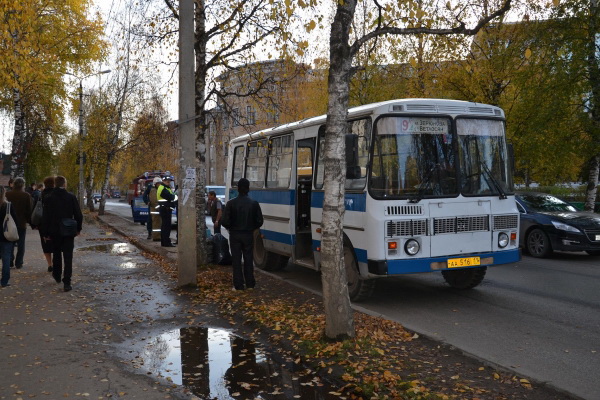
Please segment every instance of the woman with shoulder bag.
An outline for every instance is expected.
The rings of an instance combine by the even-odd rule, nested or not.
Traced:
[[[10,278],[10,263],[13,252],[15,242],[7,240],[4,234],[4,226],[0,238],[0,253],[2,260],[2,272],[0,282],[0,287],[5,287],[10,286],[9,280]],[[16,224],[17,222],[17,217],[14,208],[9,207],[10,203],[6,201],[5,194],[6,190],[4,186],[0,185],[0,216],[4,222],[9,208],[10,208],[10,214]]]

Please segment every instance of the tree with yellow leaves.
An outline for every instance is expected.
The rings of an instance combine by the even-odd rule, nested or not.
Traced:
[[[12,143],[12,176],[23,175],[29,147],[35,138],[32,125],[37,122],[55,120],[61,113],[60,107],[53,106],[66,96],[64,84],[62,78],[66,70],[78,70],[87,68],[90,62],[101,58],[104,47],[101,22],[98,15],[90,15],[91,0],[76,0],[72,1],[48,0],[42,2],[34,0],[21,0],[17,1],[3,1],[0,6],[0,17],[2,24],[0,31],[0,85],[3,89],[0,93],[0,106],[14,111],[14,135]],[[46,131],[54,129],[51,124],[45,127]]]

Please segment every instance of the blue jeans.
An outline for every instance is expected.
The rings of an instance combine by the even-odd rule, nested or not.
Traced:
[[[25,248],[26,229],[22,229],[18,228],[19,240],[13,243],[17,249],[16,260],[13,251],[11,251],[11,256],[10,265],[14,265],[18,268],[22,268],[24,260]]]
[[[0,241],[0,253],[2,260],[2,272],[0,282],[1,286],[5,286],[8,284],[10,277],[10,263],[13,250],[14,246],[14,242]]]

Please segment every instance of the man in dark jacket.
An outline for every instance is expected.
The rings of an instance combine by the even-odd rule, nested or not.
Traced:
[[[11,257],[11,266],[15,266],[18,270],[23,267],[25,248],[25,241],[27,229],[27,223],[31,223],[32,205],[32,199],[29,193],[25,192],[25,180],[18,176],[13,182],[13,190],[6,193],[6,199],[12,203],[19,221],[17,228],[19,235],[19,240],[16,242],[17,252],[15,260],[14,253]]]
[[[52,274],[57,283],[64,282],[64,292],[72,290],[71,282],[72,272],[72,264],[74,244],[74,237],[80,234],[82,227],[83,217],[77,198],[66,190],[66,179],[62,176],[55,177],[55,188],[49,196],[44,201],[44,209],[42,221],[42,226],[45,232],[49,232],[53,245],[53,265]],[[63,219],[74,219],[77,224],[76,235],[62,236],[60,228]],[[64,257],[64,273],[63,275],[62,263]]]
[[[239,290],[255,288],[255,281],[253,267],[253,239],[254,231],[263,225],[263,218],[260,206],[258,202],[253,200],[248,196],[249,188],[249,182],[246,178],[241,178],[238,183],[238,189],[239,195],[234,199],[229,201],[226,206],[220,224],[228,230],[230,238],[230,247],[232,256],[233,276],[234,289]],[[244,260],[243,269],[242,268],[242,255]]]

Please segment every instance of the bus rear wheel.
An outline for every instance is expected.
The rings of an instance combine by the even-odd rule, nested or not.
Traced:
[[[376,282],[374,279],[365,280],[360,278],[358,266],[354,252],[350,244],[344,243],[344,260],[348,284],[348,289],[350,300],[354,302],[362,301],[368,299],[372,294],[374,290]]]
[[[259,230],[254,231],[253,248],[253,253],[254,265],[261,270],[270,271],[277,271],[283,269],[288,264],[289,257],[281,255],[268,251],[264,247],[264,243]]]
[[[453,288],[458,289],[464,290],[473,288],[480,284],[484,278],[488,267],[483,267],[481,268],[471,268],[455,270],[443,270],[442,275],[447,283]]]

